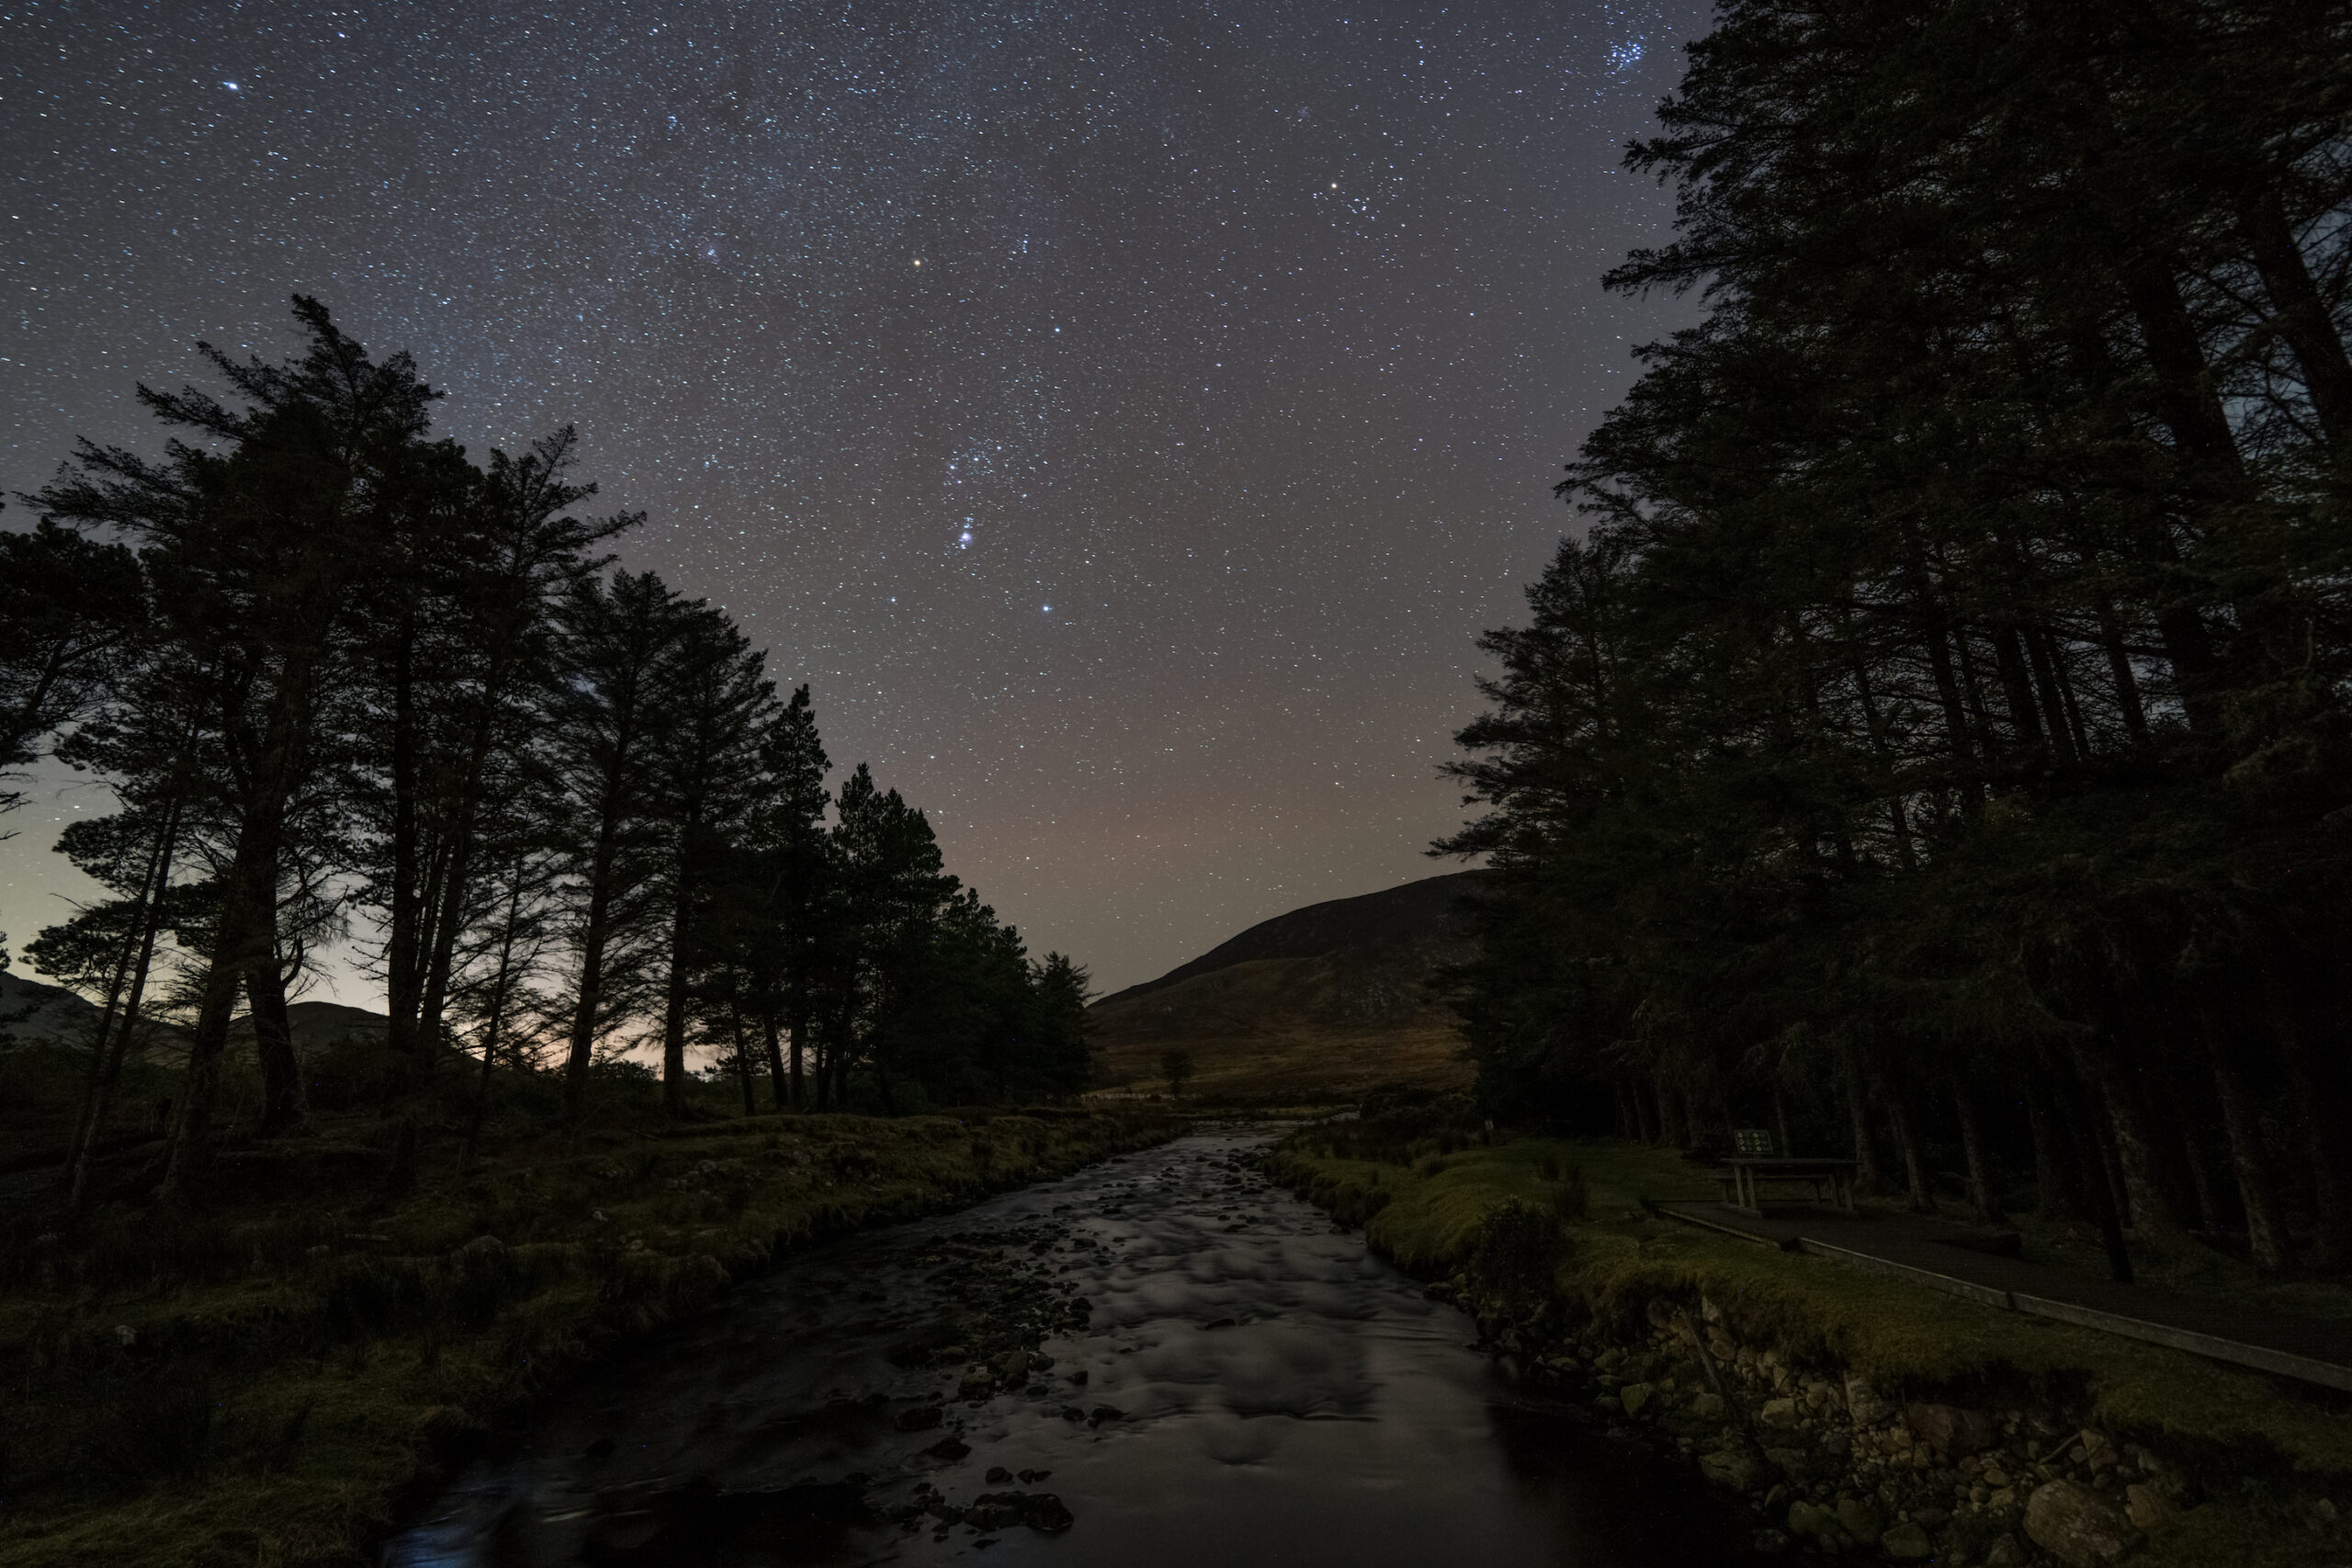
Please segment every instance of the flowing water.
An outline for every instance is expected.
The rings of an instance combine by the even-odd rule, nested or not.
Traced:
[[[386,1551],[395,1568],[533,1568],[573,1564],[678,1567],[946,1562],[1250,1568],[1254,1565],[1576,1564],[1582,1568],[1710,1568],[1741,1560],[1733,1523],[1688,1476],[1572,1407],[1521,1387],[1471,1345],[1473,1326],[1309,1205],[1265,1183],[1247,1156],[1270,1140],[1262,1127],[1208,1131],[961,1212],[838,1242],[800,1256],[620,1363],[602,1368],[455,1482]],[[1023,1324],[1049,1323],[1041,1368],[1004,1355]]]

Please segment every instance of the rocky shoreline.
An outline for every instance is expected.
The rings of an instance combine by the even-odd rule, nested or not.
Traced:
[[[1772,1347],[1741,1342],[1718,1304],[1701,1297],[1696,1315],[1652,1300],[1637,1333],[1610,1333],[1598,1320],[1571,1330],[1555,1303],[1523,1319],[1474,1299],[1465,1275],[1430,1286],[1430,1296],[1465,1306],[1478,1325],[1481,1347],[1513,1362],[1520,1375],[1584,1399],[1613,1427],[1640,1430],[1690,1461],[1711,1485],[1743,1496],[1756,1514],[1758,1549],[1881,1556],[1886,1560],[2013,1568],[2050,1559],[2078,1568],[2118,1560],[2198,1495],[2188,1472],[2137,1442],[2120,1441],[2049,1406],[2012,1399],[1978,1406],[1916,1401],[1898,1404],[1860,1375],[1794,1365]]]
[[[2044,1378],[1965,1391],[1883,1389],[1854,1369],[1792,1353],[1769,1331],[1744,1327],[1736,1300],[1602,1292],[1593,1300],[1491,1289],[1473,1258],[1427,1285],[1429,1298],[1458,1306],[1475,1320],[1480,1346],[1517,1378],[1587,1406],[1612,1437],[1641,1442],[1691,1467],[1697,1477],[1746,1509],[1759,1553],[1985,1568],[2091,1568],[2132,1558],[2214,1564],[2303,1561],[2346,1545],[2346,1522],[2318,1477],[2249,1454],[2199,1450],[2102,1427],[2086,1392]],[[1312,1201],[1319,1195],[1312,1172],[1274,1161],[1276,1176]],[[1341,1223],[1364,1221],[1326,1185],[1319,1194]]]

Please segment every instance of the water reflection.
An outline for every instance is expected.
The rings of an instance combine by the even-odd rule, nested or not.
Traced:
[[[1304,1202],[1263,1185],[1243,1157],[1266,1133],[1211,1131],[963,1213],[843,1242],[799,1258],[554,1403],[511,1447],[475,1464],[387,1550],[397,1568],[924,1562],[942,1560],[1233,1568],[1267,1564],[1577,1564],[1590,1568],[1676,1568],[1737,1562],[1729,1521],[1687,1478],[1543,1398],[1513,1388],[1467,1346],[1471,1326]],[[971,1382],[970,1355],[1022,1315],[1053,1322],[1038,1359]]]

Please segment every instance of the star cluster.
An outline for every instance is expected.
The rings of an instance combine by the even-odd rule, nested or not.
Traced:
[[[829,747],[929,809],[955,868],[1043,949],[1069,950],[1110,987],[1149,977],[1259,918],[1434,872],[1419,852],[1461,815],[1435,768],[1475,705],[1476,631],[1509,619],[1567,518],[1547,493],[1559,464],[1631,375],[1627,348],[1674,318],[1674,302],[1611,299],[1596,280],[1625,250],[1662,236],[1669,197],[1619,164],[1706,18],[1700,6],[1024,5],[1007,0],[831,0],[830,4],[238,5],[23,4],[0,19],[0,485],[38,485],[78,435],[153,447],[131,389],[195,374],[194,340],[271,355],[288,346],[286,297],[313,292],[372,350],[407,349],[447,396],[441,426],[479,452],[574,422],[604,506],[649,513],[624,557],[739,615],[783,682],[810,682]],[[55,916],[28,889],[58,881],[36,823],[10,845],[0,921],[23,935]]]

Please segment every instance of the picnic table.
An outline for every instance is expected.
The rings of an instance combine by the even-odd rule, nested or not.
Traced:
[[[1858,1162],[1851,1158],[1777,1156],[1770,1132],[1750,1129],[1735,1132],[1736,1152],[1724,1160],[1725,1168],[1718,1174],[1725,1206],[1760,1219],[1768,1214],[1762,1186],[1766,1183],[1804,1183],[1814,1204],[1825,1202],[1844,1213],[1854,1213],[1853,1175]]]

